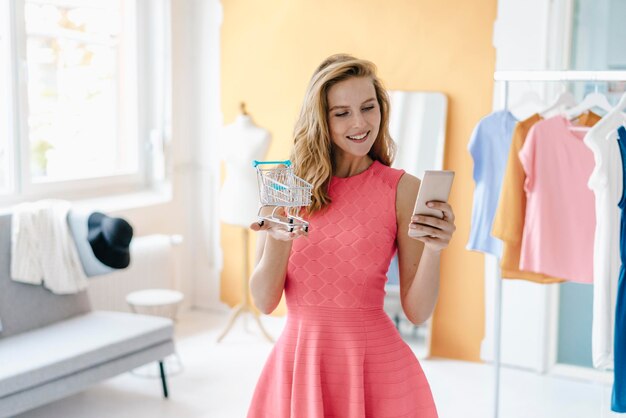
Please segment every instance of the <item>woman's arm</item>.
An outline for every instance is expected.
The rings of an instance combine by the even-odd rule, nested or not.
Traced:
[[[250,288],[255,306],[264,314],[270,314],[277,306],[281,299],[284,287],[288,262],[293,240],[308,233],[298,229],[290,233],[278,226],[272,226],[267,220],[262,227],[255,223],[250,226],[252,230],[260,232],[257,243],[256,265],[250,279]]]
[[[396,198],[396,212],[398,223],[397,234],[398,256],[400,275],[400,295],[403,309],[408,319],[415,324],[420,324],[426,321],[433,312],[438,296],[440,273],[440,253],[448,244],[455,229],[452,209],[447,203],[439,202],[434,203],[434,208],[442,210],[445,215],[443,220],[429,216],[413,217],[412,211],[420,184],[420,180],[409,174],[404,174],[399,182]],[[408,235],[409,229],[421,230],[433,235],[417,238],[413,238]],[[427,225],[418,225],[416,221]]]

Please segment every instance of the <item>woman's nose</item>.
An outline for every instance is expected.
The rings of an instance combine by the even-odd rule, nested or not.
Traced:
[[[366,125],[366,123],[365,119],[361,113],[359,112],[357,112],[353,118],[353,127],[356,128],[362,127]]]

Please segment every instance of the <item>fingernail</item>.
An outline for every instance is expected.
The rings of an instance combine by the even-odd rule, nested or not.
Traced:
[[[428,207],[432,207],[434,204],[432,202],[428,202],[427,205]]]

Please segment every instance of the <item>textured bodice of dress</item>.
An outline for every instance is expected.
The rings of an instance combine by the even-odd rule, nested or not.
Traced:
[[[294,241],[288,267],[285,289],[288,310],[311,306],[337,308],[382,309],[387,270],[396,249],[396,213],[395,204],[397,183],[403,172],[387,167],[375,161],[366,171],[348,178],[332,178],[329,189],[329,194],[332,202],[324,212],[316,214],[310,221],[310,230],[308,238]]]

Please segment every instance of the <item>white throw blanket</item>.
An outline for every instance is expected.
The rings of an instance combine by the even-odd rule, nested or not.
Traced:
[[[74,293],[86,289],[87,281],[67,221],[67,215],[70,208],[70,202],[58,200],[43,200],[32,203],[24,203],[18,205],[13,209],[11,243],[11,276],[13,280],[31,284],[42,284],[52,292],[58,294],[65,294]]]

